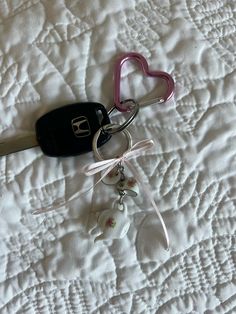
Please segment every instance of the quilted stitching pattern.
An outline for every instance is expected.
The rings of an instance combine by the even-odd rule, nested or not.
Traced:
[[[153,69],[162,69],[171,73],[177,83],[176,100],[162,106],[154,105],[143,110],[130,129],[135,139],[153,138],[156,145],[148,154],[134,160],[134,165],[151,187],[169,230],[172,249],[167,253],[163,248],[163,237],[160,224],[153,210],[141,196],[127,202],[132,225],[127,236],[121,241],[95,244],[86,231],[94,219],[94,211],[109,207],[114,197],[106,187],[99,184],[93,192],[77,197],[78,192],[91,186],[93,179],[78,174],[78,167],[93,160],[92,154],[68,159],[51,159],[44,156],[38,148],[0,158],[1,213],[0,222],[0,313],[203,313],[234,313],[236,306],[235,190],[235,115],[235,4],[230,0],[208,1],[143,1],[139,0],[111,2],[100,0],[81,2],[70,0],[47,1],[21,0],[2,0],[0,4],[0,128],[2,137],[33,131],[35,120],[46,111],[67,103],[90,100],[99,101],[108,106],[112,98],[112,74],[114,57],[121,51],[137,51],[145,55]],[[156,84],[140,77],[138,69],[128,64],[123,73],[123,93],[138,99],[144,95],[157,96]],[[40,209],[51,211],[42,215],[32,216],[31,212]],[[115,120],[122,121],[118,115]]]

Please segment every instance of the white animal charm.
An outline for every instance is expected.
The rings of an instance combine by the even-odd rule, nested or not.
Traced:
[[[126,206],[122,203],[122,210],[120,210],[118,205],[111,209],[104,210],[99,216],[98,219],[98,225],[99,229],[102,233],[96,237],[94,241],[103,240],[116,239],[120,239],[124,237],[127,233],[129,229],[130,225],[130,221],[128,217],[127,216],[127,210]]]
[[[112,169],[102,180],[103,183],[107,185],[113,185],[117,184],[120,180],[121,176],[121,174],[118,168],[116,167]]]

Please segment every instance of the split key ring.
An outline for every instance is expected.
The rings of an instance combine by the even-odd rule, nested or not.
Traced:
[[[133,121],[137,115],[139,111],[139,104],[132,99],[129,99],[122,101],[122,105],[126,105],[127,111],[131,112],[131,114],[128,118],[124,123],[120,125],[116,124],[108,124],[102,127],[102,131],[105,133],[112,135],[116,133],[120,132],[126,129]],[[109,117],[113,112],[114,110],[118,110],[116,106],[113,106],[108,112]]]

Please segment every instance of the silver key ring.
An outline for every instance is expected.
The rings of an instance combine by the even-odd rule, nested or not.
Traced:
[[[103,132],[107,133],[111,135],[122,131],[128,127],[132,122],[137,115],[139,111],[139,104],[132,99],[128,99],[121,102],[123,103],[121,104],[132,103],[132,105],[128,106],[128,111],[130,111],[132,113],[128,119],[122,124],[121,125],[115,124],[108,124],[102,127]],[[116,106],[113,106],[108,112],[109,117],[115,109],[116,110],[117,110]]]
[[[95,134],[93,138],[92,144],[92,148],[96,159],[100,161],[104,160],[104,158],[103,158],[98,150],[98,146],[97,145],[98,139],[100,135],[103,131],[103,128],[105,127],[101,127]],[[131,148],[132,144],[132,139],[131,135],[127,129],[123,129],[121,132],[124,134],[127,140],[127,149],[125,150],[129,150]],[[119,128],[123,126],[122,125],[114,124],[108,124],[104,126],[111,129],[117,128],[115,129],[121,129]],[[114,133],[116,133],[115,131]]]

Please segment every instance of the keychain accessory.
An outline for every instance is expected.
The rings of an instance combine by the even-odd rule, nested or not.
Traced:
[[[173,78],[168,73],[161,71],[156,71],[150,70],[147,62],[145,58],[141,54],[134,52],[130,52],[121,55],[117,60],[115,64],[114,75],[114,104],[119,111],[124,112],[130,111],[131,108],[124,105],[125,104],[121,101],[120,94],[121,71],[121,70],[124,63],[128,61],[132,60],[139,64],[142,70],[144,75],[155,78],[159,78],[165,80],[167,86],[165,94],[153,100],[148,101],[145,105],[154,103],[155,102],[159,103],[163,103],[171,99],[174,94],[174,86],[175,86]]]
[[[84,166],[82,170],[83,173],[88,176],[94,175],[98,173],[102,173],[100,178],[92,188],[93,188],[100,182],[116,167],[121,173],[121,179],[117,185],[117,189],[120,197],[118,202],[122,205],[124,197],[128,195],[125,181],[124,170],[126,166],[133,175],[133,182],[137,182],[140,186],[145,196],[149,202],[154,208],[159,218],[164,232],[166,244],[166,249],[169,250],[169,238],[166,226],[161,214],[153,198],[150,187],[145,183],[144,184],[143,179],[129,159],[137,157],[152,147],[153,147],[154,143],[152,140],[144,140],[140,141],[133,145],[132,146],[132,142],[130,133],[127,130],[121,131],[124,132],[128,141],[128,150],[124,152],[121,156],[114,158],[104,160],[99,151],[98,150],[98,140],[100,135],[104,132],[102,127],[95,134],[92,145],[95,157],[98,161],[94,163]],[[99,223],[102,228],[102,234],[105,233],[105,235],[113,235],[109,232],[107,233],[108,224],[106,224],[107,220],[102,219],[102,223]]]

